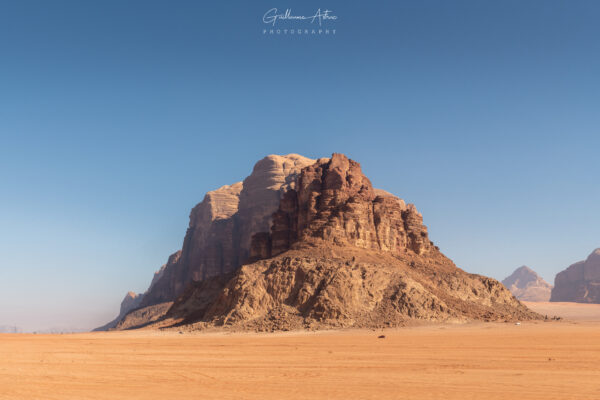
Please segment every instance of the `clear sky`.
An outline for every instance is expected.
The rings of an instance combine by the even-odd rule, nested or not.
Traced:
[[[434,242],[463,269],[502,279],[520,265],[528,265],[552,283],[555,274],[600,246],[600,187],[598,183],[600,136],[600,2],[583,0],[431,1],[297,1],[59,1],[0,1],[0,325],[15,324],[29,330],[53,327],[94,327],[113,318],[127,290],[144,291],[156,269],[182,244],[190,210],[209,190],[244,179],[256,161],[268,154],[296,153],[315,158],[341,151],[361,163],[374,184],[418,205]],[[325,22],[337,31],[331,36],[264,36],[262,15],[273,7],[308,16],[319,8],[331,10],[339,19]],[[281,26],[296,26],[302,22],[280,21]]]

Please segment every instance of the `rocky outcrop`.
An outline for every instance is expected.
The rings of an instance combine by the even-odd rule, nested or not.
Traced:
[[[251,238],[254,233],[269,229],[273,212],[277,210],[282,194],[294,187],[297,175],[303,167],[312,164],[313,160],[294,154],[285,156],[271,155],[257,162],[251,174],[243,181],[207,193],[203,201],[194,208],[190,215],[190,221],[181,252],[177,258],[168,262],[160,279],[149,289],[142,302],[142,307],[172,301],[180,294],[190,282],[204,280],[211,277],[225,274],[235,270],[248,258]]]
[[[585,261],[578,262],[570,266],[565,270],[557,274],[555,278],[555,284],[551,296],[550,301],[559,302],[598,303],[600,303],[600,249],[595,249],[588,257]]]
[[[249,253],[252,235],[258,232],[268,231],[271,226],[273,213],[278,209],[281,198],[288,190],[295,188],[297,177],[303,167],[313,164],[315,160],[293,154],[285,156],[271,155],[256,163],[251,175],[244,180],[239,203],[238,222],[240,229],[239,241],[240,251],[239,258],[245,262]]]
[[[120,310],[120,315],[125,315],[130,311],[138,307],[142,299],[143,294],[138,294],[137,293],[129,291],[121,303]]]
[[[538,302],[544,302],[549,301],[552,289],[552,286],[549,284],[534,271],[526,266],[522,266],[514,271],[509,277],[505,278],[502,282],[511,292],[516,298],[523,301]]]
[[[195,206],[190,213],[190,221],[181,250],[171,255],[166,263],[156,272],[148,290],[145,292],[136,308],[144,308],[171,302],[192,282],[226,274],[237,269],[249,257],[252,234],[270,229],[272,215],[278,208],[281,196],[287,191],[295,187],[297,175],[303,167],[312,164],[314,160],[295,154],[283,155],[269,155],[256,163],[251,174],[244,181],[225,186],[207,193],[202,202]],[[115,321],[97,329],[115,326]],[[121,314],[116,320],[122,319]]]
[[[119,315],[112,321],[98,328],[94,329],[94,331],[107,331],[116,328],[124,317],[133,310],[144,306],[143,301],[146,295],[151,291],[153,291],[156,285],[162,278],[167,267],[175,265],[179,260],[181,255],[181,251],[177,251],[169,256],[167,263],[163,265],[155,272],[152,280],[146,292],[142,294],[136,294],[133,292],[128,292],[121,304]]]
[[[114,328],[116,330],[139,329],[156,322],[163,318],[173,303],[171,302],[166,302],[134,309],[118,320]]]
[[[335,154],[329,159],[321,159],[301,170],[295,186],[290,185],[273,216],[270,231],[254,233],[250,247],[250,262],[227,275],[217,275],[192,284],[174,303],[164,317],[157,319],[149,326],[160,327],[175,326],[179,329],[200,329],[215,328],[269,330],[309,328],[402,326],[415,320],[436,321],[466,321],[471,320],[506,321],[541,318],[524,306],[499,282],[483,276],[469,274],[456,267],[429,239],[421,216],[413,206],[386,192],[375,190],[362,172],[359,164],[340,154]]]
[[[413,252],[398,258],[390,252],[333,246],[291,250],[269,259],[242,266],[220,290],[207,293],[200,283],[190,289],[173,304],[161,326],[192,330],[216,328],[263,331],[307,329],[400,327],[418,321],[441,321],[462,322],[472,320],[497,321],[510,321],[536,319],[540,317],[518,302],[498,281],[478,275],[468,274],[457,268],[438,251],[425,258]]]
[[[340,246],[353,246],[366,249],[390,252],[398,255],[411,251],[421,255],[425,254],[435,247],[429,240],[426,227],[422,224],[422,217],[412,204],[406,205],[404,201],[384,191],[376,191],[363,173],[359,164],[341,154],[333,154],[331,159],[321,159],[314,164],[303,169],[298,179],[297,188],[289,190],[281,200],[279,208],[273,217],[273,223],[270,234],[263,233],[257,234],[251,248],[252,259],[266,258],[277,255],[289,249],[297,242],[304,242],[316,239]]]
[[[176,261],[171,259],[174,258],[179,258],[181,252],[179,251],[170,256],[167,264],[162,265],[154,274],[153,278],[147,290],[147,292],[153,289],[156,284],[162,277],[166,268],[169,263],[173,264]]]
[[[200,280],[212,275],[235,268],[239,262],[235,251],[234,234],[237,228],[236,222],[232,217],[238,212],[239,197],[243,184],[239,182],[232,185],[222,187],[206,194],[203,201],[194,207],[190,214],[190,223],[184,239],[182,250],[176,253],[170,257],[160,277],[148,291],[142,302],[143,307],[171,301],[182,291],[189,282],[196,280]]]
[[[126,295],[122,301],[120,307],[120,311],[118,316],[112,321],[98,328],[94,329],[94,331],[106,331],[115,328],[121,319],[131,311],[139,307],[143,297],[143,294],[139,294],[129,291]]]

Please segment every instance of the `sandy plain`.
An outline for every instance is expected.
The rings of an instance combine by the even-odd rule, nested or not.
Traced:
[[[556,316],[573,321],[596,321],[600,322],[600,304],[587,304],[563,302],[521,302],[537,313],[551,317]]]
[[[478,323],[462,325],[431,325],[380,331],[361,330],[264,334],[219,333],[187,334],[140,331],[58,335],[0,335],[0,399],[487,399],[600,399],[600,318],[595,318],[600,306],[585,307],[567,304],[559,307],[541,302],[531,307],[550,312],[587,316],[566,321],[513,324],[503,323]]]

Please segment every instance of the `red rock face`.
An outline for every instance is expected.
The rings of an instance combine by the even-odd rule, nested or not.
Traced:
[[[581,261],[574,264],[557,274],[555,278],[555,285],[552,291],[550,301],[563,302],[600,303],[600,249],[596,249],[585,261]]]
[[[372,250],[377,250],[400,254],[411,251],[420,255],[427,253],[434,247],[428,238],[426,227],[422,224],[422,217],[413,205],[407,205],[401,200],[391,194],[373,189],[371,182],[362,172],[360,164],[341,154],[333,154],[331,159],[320,159],[314,164],[302,169],[296,189],[290,189],[282,199],[278,210],[273,216],[273,223],[270,235],[262,233],[254,236],[251,248],[251,256],[255,259],[266,258],[277,255],[293,247],[294,243],[320,240],[342,246],[352,246]]]

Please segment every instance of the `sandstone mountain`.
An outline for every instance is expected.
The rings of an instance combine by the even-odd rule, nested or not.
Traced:
[[[552,292],[550,301],[561,302],[600,303],[600,248],[593,251],[585,261],[578,262],[570,266],[565,270],[558,273],[555,278],[555,285]]]
[[[148,290],[144,293],[136,307],[147,307],[159,304],[172,302],[185,288],[189,283],[228,273],[237,269],[249,256],[251,238],[254,233],[269,230],[273,213],[277,210],[281,196],[295,185],[297,175],[303,167],[312,164],[314,160],[295,154],[283,155],[269,155],[256,163],[251,174],[242,182],[238,182],[207,193],[202,201],[192,209],[188,228],[184,240],[182,249],[169,256],[167,263],[156,273]],[[112,322],[98,329],[109,329],[114,327]],[[122,315],[115,320],[120,320]]]
[[[544,302],[549,301],[552,288],[553,287],[549,284],[534,271],[526,266],[519,267],[509,277],[505,278],[502,282],[512,293],[516,298],[523,301],[540,302]]]
[[[330,158],[308,163],[277,189],[276,200],[257,206],[251,203],[245,206],[247,220],[260,222],[226,230],[237,242],[223,234],[225,245],[217,241],[189,253],[206,260],[206,252],[223,251],[220,260],[235,253],[239,257],[225,268],[207,270],[201,262],[196,275],[187,275],[188,286],[173,304],[156,300],[175,300],[166,296],[155,299],[154,305],[145,305],[129,314],[118,323],[118,330],[144,326],[189,329],[219,328],[265,330],[308,328],[401,326],[416,320],[443,321],[491,320],[498,321],[532,319],[541,317],[525,307],[500,283],[490,278],[467,273],[458,268],[429,240],[427,230],[415,207],[386,192],[374,189],[358,163],[339,153]],[[242,210],[241,205],[248,177],[240,190],[238,212]],[[188,236],[194,238],[189,229],[182,254],[186,252]],[[157,287],[167,278],[168,266]],[[247,261],[240,267],[235,266],[241,260]],[[270,212],[264,204],[275,206]],[[181,265],[183,254],[177,264]]]

